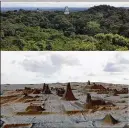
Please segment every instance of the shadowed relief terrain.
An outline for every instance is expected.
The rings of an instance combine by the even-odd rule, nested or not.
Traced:
[[[0,100],[1,98],[1,124],[2,128],[22,128],[20,127],[29,128],[51,128],[56,127],[61,128],[71,127],[97,128],[103,127],[104,128],[110,127],[115,128],[123,128],[128,127],[128,122],[129,118],[127,113],[129,112],[129,108],[128,104],[129,94],[128,85],[117,84],[113,84],[93,82],[87,81],[89,82],[79,83],[75,82],[69,83],[57,83],[45,84],[47,83],[42,84],[14,85],[10,84],[6,85],[2,85]]]

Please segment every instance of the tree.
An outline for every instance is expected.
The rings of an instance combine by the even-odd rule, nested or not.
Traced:
[[[52,45],[49,41],[46,45],[46,50],[52,50]]]
[[[14,39],[12,43],[14,45],[18,47],[20,49],[18,50],[23,50],[23,49],[25,45],[25,41],[22,39]]]
[[[87,33],[91,35],[94,35],[100,32],[100,24],[95,21],[91,21],[87,23],[86,30],[87,28]]]

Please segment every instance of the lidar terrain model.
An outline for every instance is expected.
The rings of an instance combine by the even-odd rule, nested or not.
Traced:
[[[66,83],[32,84],[24,85],[26,84],[13,85],[11,84],[1,85],[1,94],[0,98],[1,102],[1,117],[0,124],[2,128],[72,128],[77,128],[81,127],[86,128],[110,128],[108,127],[115,128],[128,128],[129,116],[128,117],[129,109],[128,103],[129,99],[129,92],[128,85],[114,84],[103,83],[97,82],[91,82],[90,81],[83,83],[76,82]]]

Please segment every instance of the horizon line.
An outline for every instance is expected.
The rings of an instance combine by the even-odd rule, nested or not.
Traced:
[[[3,85],[38,85],[46,83],[47,84],[59,84],[57,83],[61,84],[72,83],[87,83],[87,81],[83,82],[76,81],[74,82],[70,81],[72,82],[67,81],[69,82],[49,82],[35,83],[27,83],[29,84],[25,83],[17,84],[18,83],[14,84],[5,83],[7,84],[0,84]],[[129,84],[123,84],[125,83],[120,84],[122,83],[109,82],[95,81],[90,81],[89,79],[90,83],[100,83],[109,84],[122,85],[129,85]]]

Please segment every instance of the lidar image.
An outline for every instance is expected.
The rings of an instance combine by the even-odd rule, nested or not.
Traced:
[[[1,2],[1,50],[4,51],[63,51],[125,51],[129,50],[129,2]]]
[[[89,52],[67,52],[9,52],[1,51],[1,93],[0,97],[1,115],[0,124],[1,128],[128,128],[129,126],[129,57],[129,52]]]

